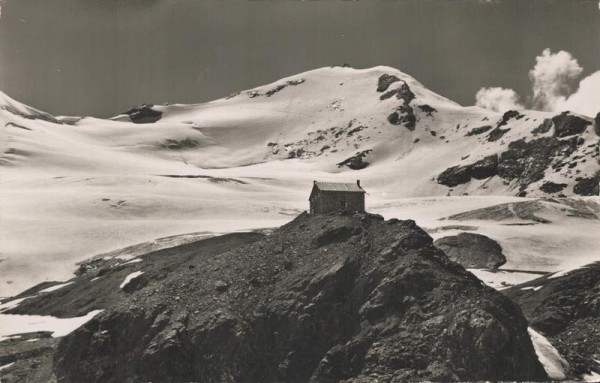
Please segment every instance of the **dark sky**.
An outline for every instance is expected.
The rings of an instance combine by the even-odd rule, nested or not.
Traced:
[[[313,68],[346,63],[358,68],[387,64],[409,73],[431,89],[464,105],[474,105],[474,95],[481,86],[501,86],[511,88],[524,96],[531,92],[527,72],[544,48],[570,51],[585,69],[583,76],[600,69],[600,12],[597,1],[510,1],[506,2],[410,1],[304,1],[300,2],[258,1],[246,2],[182,0],[3,0],[0,24],[0,89],[17,100],[54,114],[108,117],[141,103],[181,102],[190,103],[207,101]]]

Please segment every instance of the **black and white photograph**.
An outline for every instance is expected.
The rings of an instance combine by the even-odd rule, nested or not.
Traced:
[[[592,0],[0,0],[0,383],[192,383],[600,382],[600,1]]]

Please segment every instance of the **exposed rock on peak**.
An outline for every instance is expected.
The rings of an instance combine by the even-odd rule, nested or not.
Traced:
[[[152,109],[153,105],[151,104],[142,104],[122,113],[130,116],[132,122],[141,124],[146,123],[153,123],[161,119],[162,115],[162,112]]]
[[[380,92],[384,92],[388,89],[391,84],[395,82],[400,81],[400,79],[396,76],[394,75],[384,74],[379,77],[377,91]]]
[[[410,88],[406,82],[403,82],[399,89],[398,88],[397,98],[403,100],[404,104],[407,105],[415,98],[415,94],[412,92]]]

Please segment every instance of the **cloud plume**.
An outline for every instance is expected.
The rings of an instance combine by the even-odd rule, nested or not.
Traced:
[[[592,117],[600,112],[600,70],[582,79],[577,86],[577,79],[581,76],[583,69],[578,62],[569,52],[563,51],[552,53],[550,49],[545,49],[536,59],[536,64],[529,72],[532,88],[532,96],[524,106],[519,103],[519,95],[513,90],[499,87],[481,88],[475,96],[477,106],[496,111],[505,111],[511,109],[524,109],[525,107],[537,110],[559,112],[567,110]]]
[[[572,94],[568,97],[557,102],[554,110],[559,111],[569,110],[574,112],[592,117],[600,112],[600,71],[598,71],[583,79],[582,79],[576,92]]]
[[[542,54],[536,57],[536,65],[530,70],[529,75],[532,85],[533,96],[532,105],[535,109],[552,111],[556,109],[557,104],[564,102],[564,99],[570,94],[572,82],[581,75],[583,69],[576,60],[569,52],[563,51],[552,53],[550,49],[545,49]]]
[[[505,111],[511,109],[523,109],[523,106],[518,102],[519,98],[518,94],[514,90],[497,87],[491,87],[487,88],[481,88],[476,94],[476,106],[495,111]]]

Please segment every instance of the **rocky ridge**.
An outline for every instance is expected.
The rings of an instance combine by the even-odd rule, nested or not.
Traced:
[[[598,324],[600,320],[600,261],[574,270],[553,274],[502,291],[521,306],[532,327],[547,337],[568,363],[567,379],[578,379],[593,372],[600,373],[600,328]]]
[[[93,309],[105,309],[88,323],[61,340],[55,352],[53,370],[58,381],[252,381],[378,381],[543,380],[546,376],[535,354],[527,332],[527,323],[517,305],[480,281],[434,246],[431,238],[412,221],[388,220],[369,214],[322,216],[302,215],[269,235],[248,233],[217,237],[143,255],[138,262],[125,262],[112,258],[86,268],[65,288],[23,301],[11,313],[42,313],[67,316],[78,315]],[[127,289],[118,287],[136,271]],[[41,287],[23,293],[37,295]]]

